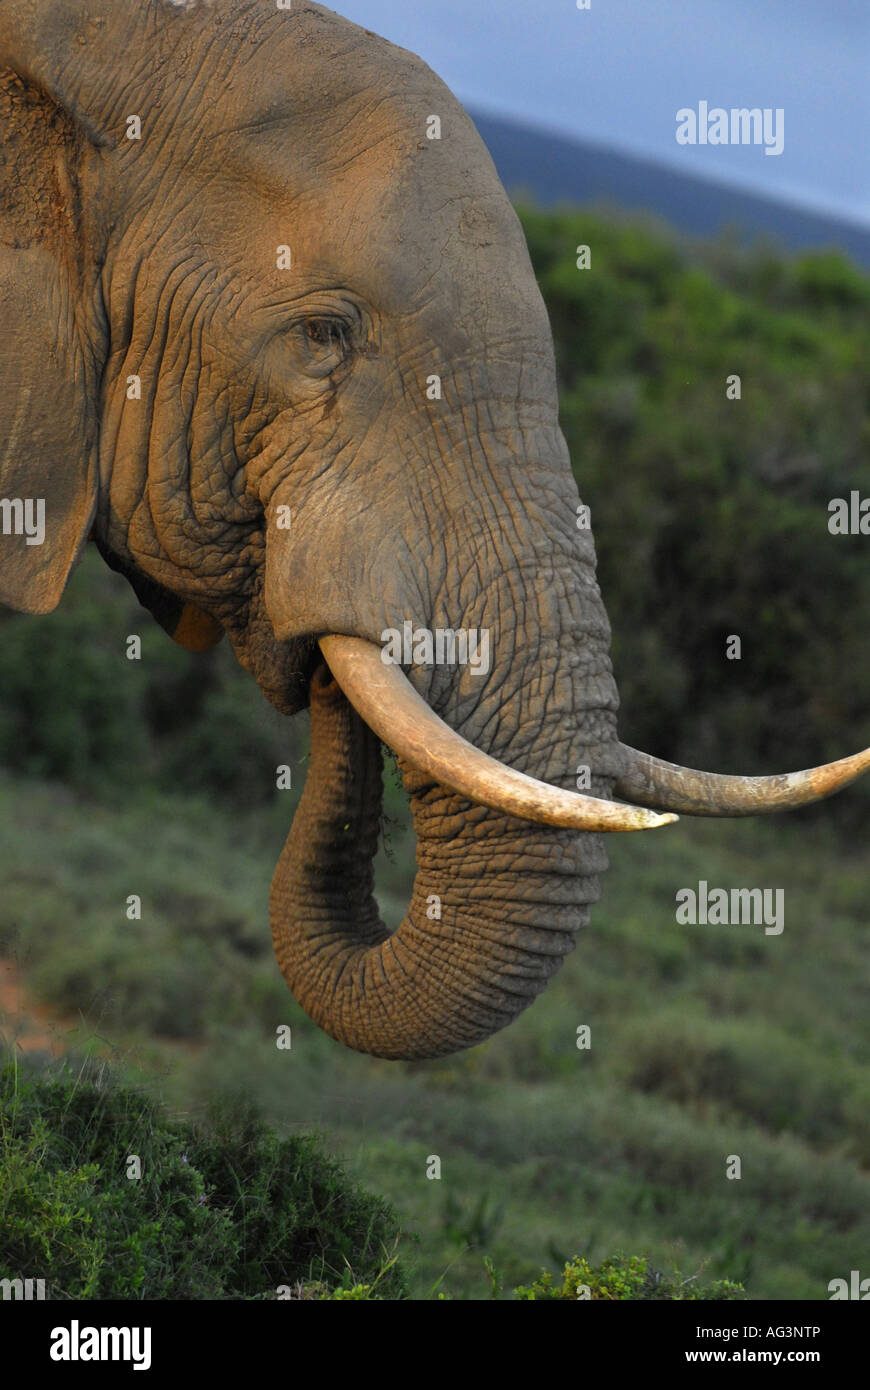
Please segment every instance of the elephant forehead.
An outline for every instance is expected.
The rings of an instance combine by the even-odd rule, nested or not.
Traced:
[[[279,126],[297,126],[298,153],[304,156],[306,138],[317,140],[318,126],[336,149],[355,144],[356,136],[350,125],[356,115],[367,116],[381,107],[390,112],[384,126],[399,124],[403,105],[411,117],[445,114],[447,107],[463,112],[448,88],[420,57],[316,4],[293,0],[293,10],[275,12],[259,0],[221,0],[224,7],[244,20],[213,39],[201,69],[209,88],[202,118],[215,130],[222,128],[242,134]]]
[[[467,189],[442,166],[432,178],[406,163],[401,153],[375,163],[363,156],[352,173],[324,174],[300,196],[291,190],[277,203],[280,226],[287,228],[298,275],[348,286],[382,312],[398,314],[436,311],[451,321],[475,320],[485,308],[493,320],[516,307],[517,326],[528,325],[539,305],[525,243],[512,208],[499,187],[482,194],[478,188]],[[498,294],[503,287],[510,297]]]
[[[254,81],[244,61],[244,110],[219,111],[214,153],[221,169],[238,191],[237,218],[244,219],[248,235],[268,230],[271,240],[291,243],[300,276],[309,271],[313,283],[343,282],[388,312],[419,308],[426,291],[452,316],[474,317],[485,306],[491,315],[500,280],[511,291],[504,308],[514,305],[517,324],[544,330],[547,322],[532,275],[523,234],[488,153],[473,124],[447,87],[419,58],[314,5],[299,13],[297,27],[271,28],[272,41],[257,48]],[[232,216],[224,203],[221,217]]]
[[[352,290],[380,313],[425,315],[430,331],[465,325],[470,335],[484,314],[498,338],[549,333],[546,314],[533,274],[520,224],[473,126],[457,108],[463,123],[439,143],[418,139],[426,120],[383,101],[374,115],[360,119],[350,140],[345,126],[341,145],[331,146],[320,129],[317,147],[325,149],[321,158],[313,157],[313,135],[302,157],[290,124],[283,142],[272,127],[260,140],[250,139],[242,160],[229,155],[211,189],[215,194],[215,230],[220,240],[227,234],[257,277],[264,295],[274,302],[311,288],[338,286]],[[284,272],[275,269],[274,247],[289,245],[293,266]],[[222,196],[225,178],[232,179],[233,197]],[[198,213],[202,230],[207,215],[200,203]]]

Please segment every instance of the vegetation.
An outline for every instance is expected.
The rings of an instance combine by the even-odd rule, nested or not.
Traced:
[[[597,1268],[591,1267],[587,1260],[578,1257],[566,1264],[560,1284],[554,1282],[552,1274],[546,1271],[530,1286],[516,1288],[515,1297],[520,1301],[564,1300],[581,1301],[622,1301],[629,1300],[686,1301],[718,1299],[732,1301],[741,1297],[743,1291],[740,1285],[724,1280],[705,1288],[694,1278],[684,1280],[677,1275],[668,1276],[650,1269],[644,1257],[617,1257],[605,1261]]]
[[[260,1299],[364,1301],[404,1298],[407,1290],[395,1249],[401,1236],[393,1213],[382,1200],[366,1195],[310,1138],[281,1140],[256,1118],[246,1098],[221,1106],[206,1123],[172,1120],[142,1091],[117,1083],[105,1066],[84,1077],[64,1065],[56,1075],[24,1072],[12,1061],[0,1069],[0,1201],[5,1216],[0,1235],[0,1279],[44,1280],[51,1299]],[[516,1299],[729,1299],[741,1296],[741,1287],[724,1280],[708,1286],[651,1271],[642,1257],[608,1259],[597,1269],[579,1256],[566,1265],[560,1285],[546,1271],[531,1285],[513,1290]],[[495,1298],[501,1294],[502,1283],[489,1258],[483,1260]]]
[[[789,260],[765,245],[746,251],[728,239],[688,246],[637,221],[576,212],[527,212],[523,222],[555,334],[563,423],[581,495],[591,509],[602,586],[614,633],[614,663],[622,701],[622,736],[630,743],[684,764],[748,773],[814,765],[870,744],[870,656],[865,638],[870,625],[869,537],[829,534],[829,501],[859,489],[869,498],[870,407],[866,368],[870,346],[870,279],[837,253],[811,252]],[[860,792],[823,813],[866,825],[870,793]],[[726,638],[742,637],[742,660],[726,660]],[[726,382],[735,373],[741,378],[741,400],[726,399]],[[576,250],[589,245],[593,268],[578,271]]]
[[[17,960],[31,994],[50,1007],[69,1056],[109,1055],[135,1090],[60,1082],[77,1101],[4,1076],[2,1207],[17,1213],[0,1264],[44,1276],[48,1249],[58,1288],[99,1296],[270,1297],[283,1278],[302,1297],[472,1297],[570,1297],[579,1282],[607,1296],[690,1296],[681,1270],[744,1287],[751,1298],[826,1299],[828,1281],[864,1264],[870,1243],[870,1035],[867,1022],[866,792],[857,788],[820,808],[771,822],[691,822],[654,837],[613,837],[602,901],[559,977],[513,1026],[473,1052],[430,1064],[384,1063],[340,1049],[306,1019],[278,977],[268,933],[268,884],[304,778],[307,721],[281,721],[224,647],[198,658],[173,647],[115,574],[88,555],[56,613],[36,620],[0,613],[0,956]],[[870,282],[841,258],[683,246],[656,229],[591,213],[523,214],[556,332],[565,430],[595,533],[623,703],[621,736],[663,756],[745,772],[805,765],[867,745],[869,541],[827,533],[827,501],[866,485]],[[785,887],[786,931],[777,938],[756,927],[678,926],[673,895],[703,878],[711,884]],[[378,890],[386,920],[397,923],[409,896],[414,853],[404,800],[387,768],[387,846],[378,863]],[[202,1113],[245,1091],[279,1139],[249,1116],[211,1140],[149,1106]],[[385,1196],[395,1219],[298,1135],[320,1129],[353,1178]],[[148,1158],[142,1183],[129,1182],[119,1164],[132,1151]],[[344,1202],[331,1225],[308,1180]],[[743,635],[743,661],[724,660],[724,635]],[[742,401],[725,401],[725,376],[742,375]],[[593,272],[576,269],[575,247],[592,246]],[[142,661],[126,660],[126,637],[142,635]],[[275,769],[292,766],[294,789],[278,791]],[[292,1048],[276,1048],[276,1029],[291,1026]],[[441,1181],[426,1178],[431,1155],[441,1158]],[[591,1049],[577,1050],[579,1026],[591,1028]],[[725,1176],[730,1155],[741,1158],[740,1180]]]
[[[224,1107],[205,1125],[168,1119],[144,1093],[106,1080],[86,1080],[66,1070],[58,1079],[23,1077],[11,1064],[0,1071],[0,1278],[46,1278],[49,1298],[170,1299],[265,1298],[312,1282],[337,1297],[358,1286],[380,1287],[380,1297],[403,1297],[404,1281],[389,1248],[395,1246],[399,1231],[387,1204],[362,1192],[310,1139],[279,1139],[244,1106]]]
[[[46,784],[0,778],[0,954],[17,956],[31,989],[58,1014],[57,1036],[71,1052],[109,1055],[130,1076],[179,1109],[200,1112],[207,1098],[246,1092],[281,1132],[321,1131],[355,1178],[390,1202],[403,1229],[421,1238],[402,1255],[412,1296],[489,1297],[482,1257],[490,1256],[510,1290],[543,1265],[556,1273],[576,1254],[597,1265],[620,1249],[644,1253],[655,1267],[741,1281],[750,1297],[826,1299],[828,1281],[862,1265],[870,1239],[870,1050],[867,1027],[866,871],[862,845],[851,846],[822,824],[684,822],[671,836],[623,838],[609,847],[612,867],[590,927],[540,1001],[486,1045],[442,1062],[394,1065],[340,1049],[303,1015],[277,973],[268,932],[268,883],[285,828],[264,811],[245,818],[194,799],[153,795],[120,808],[104,808]],[[786,928],[778,938],[751,927],[680,927],[675,922],[674,893],[700,876],[722,883],[786,883]],[[398,827],[379,875],[384,913],[396,920],[410,886],[410,840]],[[129,922],[123,906],[131,886],[143,895],[142,921]],[[730,1154],[743,1159],[740,1182],[725,1178]],[[276,1029],[290,1025],[292,1048],[276,1048]],[[576,1029],[590,1026],[592,1048],[578,1051]],[[432,1154],[441,1157],[441,1181],[425,1177]]]

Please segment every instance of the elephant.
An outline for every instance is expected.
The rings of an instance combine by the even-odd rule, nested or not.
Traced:
[[[557,972],[599,896],[607,833],[656,830],[684,815],[752,815],[802,805],[841,789],[870,766],[870,750],[806,772],[766,778],[719,776],[670,765],[620,743],[608,621],[596,578],[596,555],[560,426],[553,336],[519,221],[471,119],[424,61],[307,0],[1,0],[0,13],[2,400],[0,603],[34,616],[54,610],[83,547],[92,543],[176,643],[203,652],[226,635],[240,663],[284,716],[310,709],[311,752],[306,784],[271,884],[270,918],[277,962],[294,996],[317,1025],[348,1047],[386,1059],[431,1059],[472,1047],[510,1023]],[[380,920],[372,882],[382,794],[382,743],[396,752],[417,836],[417,874],[407,915],[392,935]],[[457,634],[474,636],[487,661],[458,660]]]

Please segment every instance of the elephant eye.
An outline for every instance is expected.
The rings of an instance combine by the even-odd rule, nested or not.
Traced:
[[[301,334],[305,371],[317,377],[326,377],[336,370],[348,356],[351,347],[349,326],[340,319],[319,317],[305,320],[299,327]]]

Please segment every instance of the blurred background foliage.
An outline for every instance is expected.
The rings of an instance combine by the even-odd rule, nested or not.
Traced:
[[[827,1282],[865,1263],[870,1243],[870,946],[867,928],[867,788],[774,822],[690,822],[655,837],[613,837],[603,899],[565,968],[531,1010],[481,1048],[432,1064],[388,1064],[343,1050],[307,1021],[277,974],[268,931],[268,884],[304,781],[308,719],[281,720],[235,661],[227,644],[196,657],[171,644],[117,575],[88,553],[56,613],[36,620],[0,611],[0,956],[15,960],[70,1051],[108,1048],[130,1073],[194,1113],[209,1095],[243,1091],[279,1129],[320,1128],[357,1177],[385,1196],[419,1240],[405,1255],[415,1296],[490,1297],[483,1255],[492,1256],[508,1287],[542,1264],[556,1272],[575,1254],[602,1261],[621,1248],[670,1267],[744,1281],[750,1297],[827,1298]],[[785,259],[771,247],[679,242],[663,228],[608,211],[521,212],[555,332],[563,421],[583,499],[591,506],[601,585],[612,623],[623,738],[669,759],[747,773],[807,766],[869,744],[870,538],[829,535],[830,498],[870,492],[870,280],[834,252]],[[750,927],[681,928],[674,921],[674,892],[703,878],[724,886],[785,886],[787,921],[781,938]],[[386,840],[376,868],[384,918],[396,925],[410,896],[415,846],[391,761],[385,760]],[[743,1155],[743,1180],[724,1181],[725,1155]],[[725,636],[742,636],[743,661],[725,660]],[[292,1024],[293,1050],[276,1051],[275,1029]],[[442,1182],[426,1182],[427,1155],[442,1156]],[[725,400],[729,374],[742,376],[742,401]],[[129,893],[142,895],[142,921],[126,919]],[[292,766],[293,790],[276,789],[276,767]],[[142,636],[142,661],[126,660],[128,635]],[[576,269],[577,245],[592,247],[592,271]],[[592,1050],[576,1050],[578,1025],[592,1027]]]
[[[729,238],[687,246],[653,225],[600,215],[525,211],[523,223],[555,333],[563,422],[582,499],[591,507],[601,586],[613,628],[613,658],[622,700],[621,734],[625,741],[674,761],[746,774],[816,765],[870,744],[870,537],[830,535],[828,503],[857,489],[870,497],[870,280],[837,253],[814,253],[787,260],[763,245],[749,252]],[[726,660],[726,638],[734,633],[742,638],[742,661]],[[726,399],[726,379],[736,373],[742,380],[741,400]],[[576,246],[591,248],[592,270],[577,270]],[[836,814],[848,816],[855,801],[838,805]]]

